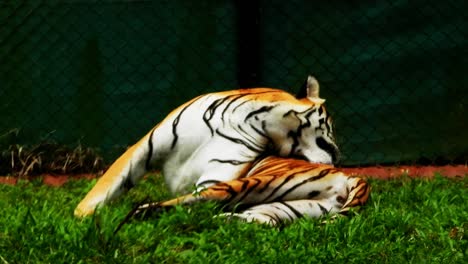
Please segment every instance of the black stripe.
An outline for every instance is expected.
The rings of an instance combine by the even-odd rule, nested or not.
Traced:
[[[324,213],[324,215],[329,213],[329,211],[319,203],[317,203],[317,204],[322,212],[323,215]]]
[[[280,90],[270,90],[266,91],[253,93],[246,93],[243,95],[256,95],[268,93],[285,93],[284,91]],[[232,112],[236,111],[238,108],[247,103],[253,101],[250,99],[248,99],[243,102],[235,107]]]
[[[257,133],[266,138],[270,141],[272,141],[272,139],[267,135],[266,128],[266,122],[264,119],[261,124],[261,129],[262,129],[261,131],[257,129],[258,128],[252,126],[252,127]]]
[[[255,148],[247,143],[248,142],[243,141],[242,139],[231,137],[227,135],[220,132],[218,128],[216,131],[216,133],[219,135],[237,144],[239,144],[243,145],[249,149],[253,151],[259,153],[263,151],[260,149]]]
[[[294,176],[295,175],[288,175],[290,176],[286,177],[282,183],[274,189],[273,190],[263,201],[262,203],[264,203],[276,193],[280,188],[291,180]]]
[[[297,175],[308,171],[311,169],[309,168],[302,170],[291,175],[285,178],[283,183],[282,183],[274,189],[271,194],[262,201],[265,202],[270,198],[285,184]],[[322,172],[326,170],[321,171],[318,176],[313,176],[299,183],[292,187],[297,189],[297,186],[302,185],[304,182],[311,181],[319,179],[323,177],[327,174],[330,169],[326,169],[327,173],[323,174],[322,176]],[[274,177],[270,182],[268,182],[266,186],[259,191],[259,193],[264,191],[270,184],[270,183],[275,180],[279,178],[278,177]],[[274,201],[282,201],[278,198],[280,198],[284,197],[287,193],[285,195],[284,193],[279,197],[275,198]],[[285,192],[289,192],[292,190],[290,189]]]
[[[223,203],[228,204],[232,201],[237,193],[230,185],[222,182],[221,182],[217,184],[218,187],[216,188],[212,188],[213,190],[222,190],[218,188],[219,187],[223,187],[226,189],[221,189],[224,191],[228,192],[230,195],[231,196],[227,199],[223,201]]]
[[[217,99],[211,103],[209,107],[206,110],[203,116],[203,119],[206,124],[209,128],[212,135],[214,134],[213,128],[211,126],[209,122],[213,117],[218,107],[221,105],[233,95],[231,95],[218,99]]]
[[[347,216],[349,214],[349,210],[343,210],[338,213],[339,214],[345,216]],[[348,209],[347,207],[346,209]]]
[[[319,121],[319,126],[323,125],[325,122],[325,118],[320,118]]]
[[[235,112],[238,108],[247,103],[251,101],[249,100],[245,100],[245,101],[241,103],[234,108],[232,112]]]
[[[280,218],[276,214],[272,215],[267,213],[262,212],[262,213],[259,214],[269,217],[272,221],[273,219],[276,223],[280,224],[282,222]]]
[[[356,193],[353,200],[357,199],[358,200],[360,205],[363,205],[363,203],[361,203],[361,198],[368,194],[369,190],[369,186],[368,188],[367,183],[364,182],[357,185],[353,190],[359,188],[359,189]],[[360,195],[357,194],[360,192],[362,192],[362,194]],[[361,187],[361,185],[365,185],[365,187]],[[362,189],[364,188],[365,190]]]
[[[321,192],[316,190],[309,192],[308,197],[308,199],[312,199],[320,195]]]
[[[292,138],[293,142],[289,155],[290,156],[294,156],[296,149],[299,145],[299,137],[301,137],[303,129],[311,126],[311,123],[309,119],[313,112],[316,110],[312,107],[302,112],[297,112],[293,111],[292,110],[286,113],[283,117],[287,116],[292,111],[296,117],[299,121],[300,123],[296,131],[289,131],[287,135],[287,137],[288,137]],[[305,114],[306,123],[302,123],[300,118],[298,116],[299,114],[303,114],[306,113],[308,114]]]
[[[245,122],[253,116],[257,115],[258,114],[271,111],[272,109],[276,107],[277,106],[262,106],[262,107],[249,113],[245,118],[244,121]]]
[[[124,180],[123,185],[122,183],[121,188],[126,189],[124,190],[128,190],[134,187],[135,185],[129,176],[128,178]]]
[[[308,112],[305,116],[306,119],[310,119],[311,115],[317,110],[313,107],[308,109],[304,112],[307,112],[308,110]]]
[[[249,181],[245,179],[240,179],[238,180],[242,182],[242,185],[240,190],[239,193],[244,192],[247,187],[249,183]]]
[[[326,152],[331,156],[332,160],[332,162],[336,162],[338,160],[339,152],[338,148],[333,144],[328,142],[322,137],[317,137],[316,139],[316,143],[318,147]]]
[[[279,196],[274,199],[276,201],[282,201],[282,200],[285,196],[293,191],[302,185],[306,183],[318,180],[328,175],[330,170],[331,169],[325,169],[319,172],[321,173],[317,174],[319,175],[313,176],[295,185],[287,190]]]
[[[264,121],[262,121],[262,127],[261,125],[262,130],[260,130],[251,124],[250,125],[251,128],[257,133],[261,136],[267,139],[269,143],[271,143],[274,141],[267,135],[266,130],[266,122]]]
[[[285,213],[288,217],[290,221],[293,221],[294,219],[292,215],[286,210],[277,206],[273,205],[271,206],[274,208],[275,208],[280,211]]]
[[[244,136],[247,141],[253,145],[261,149],[262,147],[262,146],[257,144],[256,139],[249,134],[251,133],[246,132],[242,127],[240,124],[237,127],[236,131],[240,130],[238,131],[242,132],[240,134]]]
[[[274,217],[272,218],[279,224],[281,224],[283,222],[281,218],[275,213],[273,213]],[[264,215],[266,215],[265,213]]]
[[[295,208],[288,204],[284,202],[280,202],[281,204],[285,206],[295,214],[297,218],[299,218],[303,217],[303,214],[296,210]]]
[[[322,114],[324,110],[324,106],[322,105],[321,105],[318,110],[319,115],[323,115]]]
[[[309,119],[313,112],[315,112],[314,108],[310,108],[300,113],[295,112],[297,119],[301,122],[296,131],[290,131],[287,136],[292,138],[293,139],[293,143],[290,151],[289,156],[294,156],[296,151],[296,149],[299,145],[299,139],[302,135],[302,130],[306,128],[311,126],[311,123]],[[305,112],[310,111],[304,117],[306,121],[305,123],[302,123],[300,118],[296,115],[307,113]]]
[[[292,138],[293,142],[291,146],[291,150],[290,151],[289,156],[293,156],[297,147],[299,146],[299,142],[298,138],[300,137],[300,130],[297,132],[293,131],[289,131],[287,135],[287,137],[288,137]]]
[[[224,117],[226,112],[231,105],[238,100],[250,94],[240,94],[242,95],[237,95],[237,97],[231,100],[226,106],[223,110],[221,116],[221,118],[224,122]]]
[[[176,130],[181,116],[185,111],[188,107],[189,107],[201,97],[197,97],[199,98],[194,99],[191,103],[187,105],[182,109],[174,120],[172,126],[172,132],[174,137],[171,145],[171,149],[173,149],[175,146],[177,142],[178,138],[177,132]]]
[[[305,114],[304,118],[306,119],[306,123],[305,124],[301,124],[299,128],[301,130],[307,127],[310,127],[311,126],[310,117],[311,116],[313,112],[313,108],[310,108],[305,111],[300,114],[302,114],[308,112],[306,111],[310,111],[306,114]]]
[[[214,180],[208,180],[204,181],[200,183],[197,184],[197,187],[200,186],[208,184],[211,185],[217,184],[221,182],[222,181]]]
[[[131,178],[132,178],[131,176],[133,164],[132,160],[130,160],[129,168],[129,172],[128,172],[127,176],[121,184],[120,187],[120,189],[128,190],[134,187],[135,185],[132,180]]]
[[[258,190],[258,193],[262,193],[263,192],[267,189],[268,189],[269,185],[277,178],[273,177],[272,177],[262,189]]]
[[[150,168],[150,164],[153,153],[153,149],[152,138],[154,133],[156,129],[157,128],[154,128],[151,133],[149,137],[148,143],[149,151],[147,158],[145,168],[146,166],[146,170],[149,170]]]
[[[265,135],[264,135],[266,139],[267,137],[268,143],[268,147],[272,149],[273,149],[273,139],[270,137],[266,135],[267,132],[266,131],[266,121],[262,121],[262,130],[265,134]]]
[[[297,112],[293,110],[289,110],[289,111],[284,114],[283,113],[283,118],[293,113],[296,114],[297,114]]]
[[[250,194],[261,182],[260,180],[255,178],[250,178],[252,179],[246,179],[246,182],[251,181],[249,180],[255,181],[255,184],[254,184],[249,188],[248,189],[237,201],[240,202],[242,202],[248,194]],[[245,190],[245,189],[243,184],[241,192]]]
[[[224,163],[228,163],[234,165],[239,165],[247,163],[251,162],[250,161],[246,161],[232,160],[226,160],[216,159],[212,159],[208,162],[215,162]]]

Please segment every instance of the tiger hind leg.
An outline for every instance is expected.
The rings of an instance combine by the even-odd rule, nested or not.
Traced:
[[[317,218],[327,215],[333,220],[340,216],[346,215],[353,208],[357,208],[365,204],[370,194],[370,188],[366,181],[357,177],[348,177],[346,185],[346,190],[348,194],[345,201],[340,195],[334,195],[328,198],[315,200],[313,199],[307,199],[269,203],[256,205],[238,213],[225,213],[218,216],[233,218],[237,218],[249,222],[255,222],[272,226],[290,222],[302,217]]]
[[[115,161],[80,202],[74,210],[74,215],[77,217],[84,217],[93,214],[97,208],[130,189],[141,179],[146,172],[148,167],[146,163],[149,163],[152,151],[147,142],[151,142],[152,132],[144,137],[137,143],[131,147]]]
[[[152,215],[156,212],[161,212],[178,205],[191,204],[208,200],[220,202],[229,210],[234,210],[239,204],[248,208],[240,212],[220,214],[220,216],[239,218],[249,222],[256,222],[274,225],[285,222],[290,222],[303,216],[315,218],[329,214],[340,214],[345,215],[350,209],[364,204],[368,199],[370,188],[363,179],[356,177],[347,177],[342,174],[330,175],[328,182],[335,182],[334,187],[319,188],[329,184],[322,184],[318,181],[312,181],[307,185],[295,188],[295,192],[313,194],[322,193],[320,198],[310,199],[303,195],[283,195],[291,190],[286,180],[292,181],[296,184],[310,180],[310,176],[299,176],[295,179],[290,177],[250,177],[213,185],[200,192],[181,196],[168,201],[142,204],[137,207],[129,214],[129,218],[145,213]],[[300,198],[290,200],[284,199],[293,196]],[[268,198],[273,201],[262,202]]]
[[[299,218],[305,217],[316,218],[326,214],[340,212],[335,203],[325,199],[322,200],[301,200],[277,202],[265,204],[256,205],[238,213],[224,213],[218,216],[233,218],[237,218],[249,222],[253,222],[270,225],[271,226],[276,226],[280,224],[292,222]]]

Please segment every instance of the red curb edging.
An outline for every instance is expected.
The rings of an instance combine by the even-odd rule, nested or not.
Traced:
[[[46,185],[57,187],[59,187],[63,185],[71,179],[87,179],[89,180],[94,179],[99,177],[101,175],[95,174],[87,174],[65,175],[59,175],[43,174],[45,175],[37,176],[37,178],[42,178],[42,183]],[[6,176],[0,176],[0,184],[15,185],[16,185],[19,179],[18,177]],[[32,177],[26,177],[24,178],[20,178],[26,180],[30,180],[34,178]]]
[[[0,184],[15,185],[17,182],[18,178],[14,177],[6,176],[1,176],[0,179]]]
[[[395,179],[406,175],[413,178],[433,178],[435,173],[438,173],[443,176],[448,178],[463,177],[468,176],[468,165],[448,165],[446,166],[379,166],[350,168],[338,168],[343,172],[351,176],[361,176],[366,178],[385,179]],[[71,179],[94,179],[99,177],[99,174],[88,174],[66,175],[57,175],[45,174],[41,176],[43,184],[58,187],[63,185]],[[0,184],[16,185],[18,181],[18,177],[6,176],[0,176]],[[26,180],[31,179],[26,177]]]
[[[419,178],[433,178],[436,172],[445,177],[451,178],[458,177],[463,177],[468,175],[468,166],[464,165],[448,165],[446,166],[390,166],[386,167],[382,166],[367,167],[357,168],[341,168],[340,170],[349,175],[353,175],[366,176],[371,178],[382,179],[388,179],[397,178],[406,175],[410,177]]]

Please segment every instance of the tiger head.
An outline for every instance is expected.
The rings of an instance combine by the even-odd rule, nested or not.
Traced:
[[[286,122],[290,122],[289,131],[282,133],[288,133],[282,135],[284,140],[278,147],[280,156],[289,157],[293,157],[306,160],[310,162],[317,163],[333,164],[337,162],[339,158],[339,150],[335,141],[332,120],[330,116],[323,105],[325,100],[319,97],[319,82],[313,77],[309,75],[307,79],[296,97],[302,108],[293,109],[285,112],[283,116]]]

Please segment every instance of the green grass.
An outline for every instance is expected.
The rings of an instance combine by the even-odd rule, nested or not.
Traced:
[[[38,181],[21,183],[16,186],[0,185],[0,263],[346,263],[465,263],[468,256],[468,177],[451,180],[437,176],[434,180],[414,180],[409,178],[387,181],[371,180],[372,196],[368,204],[354,217],[340,219],[334,223],[322,224],[320,220],[304,219],[282,228],[272,228],[255,224],[248,224],[236,221],[228,222],[212,216],[217,212],[213,204],[196,205],[190,210],[180,207],[155,219],[144,221],[135,220],[124,226],[117,235],[113,236],[113,230],[135,203],[150,195],[152,199],[161,199],[169,197],[159,178],[154,177],[146,180],[126,196],[105,207],[93,218],[80,220],[73,217],[73,209],[94,182],[82,180],[71,182],[60,188],[45,186]]]

